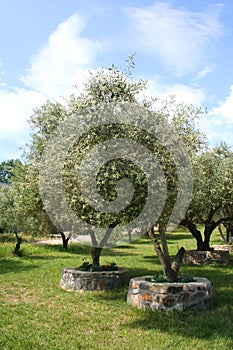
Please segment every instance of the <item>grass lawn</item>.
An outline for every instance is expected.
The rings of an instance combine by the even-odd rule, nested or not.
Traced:
[[[68,252],[63,252],[60,246],[41,246],[29,243],[22,243],[24,256],[20,258],[12,257],[11,252],[14,246],[14,242],[0,242],[0,348],[6,350],[11,349],[34,350],[69,350],[90,349],[94,350],[133,349],[163,350],[174,349],[197,349],[226,350],[233,349],[233,254],[229,266],[214,266],[198,267],[182,265],[181,272],[189,275],[205,277],[211,280],[213,286],[214,298],[211,308],[203,311],[190,311],[180,312],[176,311],[169,314],[139,310],[126,303],[127,287],[118,290],[98,292],[64,292],[59,286],[59,282],[62,268],[80,266],[84,257],[89,261],[90,248],[74,243],[70,244]],[[161,273],[161,268],[153,249],[152,244],[148,238],[143,237],[129,246],[103,250],[101,263],[110,263],[114,261],[119,265],[130,268],[132,277],[148,274]],[[184,231],[168,234],[169,247],[171,254],[175,255],[178,248],[182,245],[187,249],[195,249],[195,242],[190,234]],[[219,237],[215,235],[211,243],[220,243]]]

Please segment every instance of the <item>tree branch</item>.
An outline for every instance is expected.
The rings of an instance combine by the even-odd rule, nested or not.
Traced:
[[[153,245],[154,249],[158,256],[160,262],[165,272],[167,268],[167,267],[165,258],[163,252],[161,248],[154,232],[154,227],[151,227],[149,231],[148,230],[148,234],[153,243]]]
[[[180,264],[182,263],[185,252],[185,251],[184,247],[181,247],[175,257],[173,262],[172,263],[171,267],[173,268],[171,269],[177,272],[179,271]]]

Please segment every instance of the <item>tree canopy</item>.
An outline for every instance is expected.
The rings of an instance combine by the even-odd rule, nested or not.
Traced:
[[[134,240],[156,223],[166,225],[170,221],[177,223],[182,217],[190,199],[192,187],[191,160],[200,149],[203,143],[203,138],[195,124],[196,120],[202,113],[201,109],[178,102],[173,98],[168,101],[137,99],[137,95],[147,86],[144,81],[134,82],[113,66],[108,70],[101,69],[90,76],[81,95],[70,97],[63,106],[55,104],[56,119],[54,123],[53,107],[50,102],[35,112],[31,122],[37,131],[32,144],[32,155],[37,154],[36,159],[41,158],[40,177],[44,203],[49,214],[60,230],[72,230],[73,235],[88,234],[95,249],[100,251],[107,242],[114,245],[129,237]],[[137,226],[144,222],[146,229],[138,232],[130,223],[135,221],[138,217]],[[143,217],[139,215],[147,205],[149,215]],[[89,225],[76,225],[77,217]],[[154,192],[149,192],[147,184],[154,188]],[[43,123],[43,114],[45,112],[46,128]]]
[[[233,174],[232,167],[233,153],[225,143],[212,149],[207,149],[197,156],[193,164],[194,176],[194,188],[191,202],[185,218],[181,223],[189,228],[191,232],[197,240],[197,250],[210,250],[210,238],[213,231],[219,224],[233,220]],[[200,230],[197,229],[197,224],[204,224],[204,237],[202,237]]]
[[[16,168],[17,167],[21,166],[22,163],[21,160],[17,159],[10,159],[12,160],[7,160],[2,162],[0,165],[0,183],[11,183],[14,176],[14,172]]]

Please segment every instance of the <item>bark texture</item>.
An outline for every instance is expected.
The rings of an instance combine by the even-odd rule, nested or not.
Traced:
[[[178,275],[180,266],[182,262],[185,251],[186,250],[182,247],[180,248],[173,262],[171,264],[171,260],[169,254],[166,237],[166,230],[164,225],[159,225],[158,232],[159,230],[159,236],[161,243],[162,247],[161,247],[154,231],[154,227],[151,228],[148,233],[151,240],[152,240],[154,249],[157,254],[161,264],[163,268],[164,274],[168,279],[174,282],[178,281]]]

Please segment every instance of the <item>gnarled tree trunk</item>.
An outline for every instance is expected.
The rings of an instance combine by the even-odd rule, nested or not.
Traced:
[[[228,243],[230,243],[231,238],[232,240],[233,234],[233,226],[232,222],[226,222],[224,223],[223,221],[223,224],[225,228],[226,232],[224,236],[224,234],[221,227],[221,224],[218,225],[219,232],[222,240],[223,240],[223,242],[227,244]]]
[[[196,225],[190,220],[186,219],[183,219],[180,224],[188,228],[193,237],[196,239],[197,246],[197,250],[200,251],[206,250],[204,248],[204,242],[202,236],[201,231],[197,229]]]
[[[201,232],[197,229],[196,224],[195,224],[190,220],[186,218],[181,221],[181,225],[182,225],[188,228],[191,233],[196,240],[197,244],[197,250],[200,251],[209,251],[211,250],[210,243],[210,239],[213,232],[222,223],[225,225],[227,225],[223,223],[227,223],[231,218],[222,218],[217,221],[213,221],[213,216],[214,215],[210,214],[208,219],[205,221],[203,239]]]
[[[17,242],[15,247],[12,253],[13,253],[14,256],[22,257],[22,251],[21,253],[20,248],[22,241],[21,237],[19,237],[17,232],[14,232],[15,236],[16,236]]]
[[[92,258],[92,265],[100,266],[100,257],[102,250],[102,248],[100,247],[93,247],[92,250],[91,254]]]
[[[95,265],[100,266],[100,257],[103,247],[107,244],[109,237],[110,237],[113,230],[116,225],[112,225],[107,229],[105,234],[100,243],[98,243],[94,233],[95,232],[91,231],[90,232],[92,243],[92,255],[91,253],[92,259],[92,265]]]
[[[218,228],[222,241],[225,243],[227,243],[227,238],[224,236],[221,225],[220,223],[218,226]]]
[[[71,237],[71,233],[70,232],[67,236],[64,232],[60,231],[59,232],[60,234],[62,239],[63,249],[67,251],[68,249],[68,244]]]
[[[178,281],[178,274],[180,266],[182,262],[185,251],[186,250],[182,247],[180,248],[173,262],[171,264],[167,243],[165,226],[163,225],[159,225],[159,237],[162,245],[162,249],[155,234],[154,229],[152,226],[148,233],[153,243],[154,249],[156,252],[163,268],[164,274],[168,279],[174,282]]]
[[[233,226],[232,222],[225,222],[227,223],[223,223],[226,229],[226,243],[230,243],[231,238],[232,240],[233,234]]]

